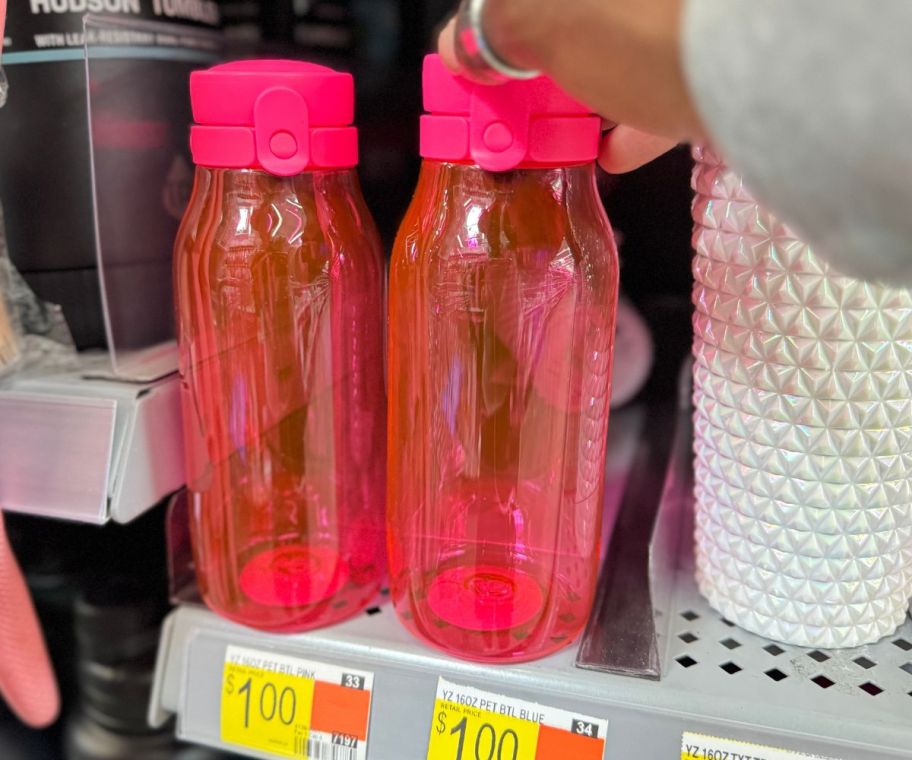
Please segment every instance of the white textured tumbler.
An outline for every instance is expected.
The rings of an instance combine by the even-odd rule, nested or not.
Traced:
[[[695,150],[694,364],[697,575],[700,589],[717,611],[746,629],[790,644],[828,648],[860,646],[892,633],[904,619],[912,590],[912,293],[840,275],[751,197],[739,178],[706,148]]]

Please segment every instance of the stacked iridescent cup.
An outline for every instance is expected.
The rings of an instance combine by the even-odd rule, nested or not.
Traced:
[[[905,618],[912,587],[912,292],[861,281],[838,273],[753,198],[740,180],[710,149],[695,150],[694,350],[696,489],[696,556],[699,587],[714,608],[745,629],[791,644],[820,647],[850,647],[872,642],[893,632]]]

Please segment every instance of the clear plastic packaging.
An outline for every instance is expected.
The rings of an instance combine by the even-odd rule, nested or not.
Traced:
[[[11,274],[12,269],[8,254],[2,208],[0,206],[0,377],[11,372],[21,361],[20,329],[11,312],[9,304],[9,296],[12,287]],[[0,66],[0,109],[5,105],[8,93],[8,83],[2,66]],[[5,15],[5,0],[0,8],[0,50],[2,52]]]
[[[3,232],[3,212],[0,206],[0,376],[13,374],[18,371],[42,373],[73,370],[77,367],[77,355],[66,320],[59,306],[40,300],[15,268],[7,254]]]
[[[20,327],[10,306],[10,296],[12,292],[12,276],[13,272],[7,250],[3,221],[2,208],[0,208],[0,377],[9,373],[19,366],[22,358]]]

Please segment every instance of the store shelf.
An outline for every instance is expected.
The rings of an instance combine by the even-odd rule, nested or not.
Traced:
[[[368,756],[372,760],[408,760],[424,758],[432,724],[437,678],[610,721],[604,758],[679,758],[683,732],[695,732],[843,760],[881,760],[912,757],[912,625],[908,622],[897,634],[873,646],[838,652],[818,652],[776,644],[731,626],[710,609],[695,588],[692,569],[687,476],[675,477],[674,461],[689,463],[689,457],[674,457],[659,511],[660,521],[678,520],[674,530],[657,530],[653,546],[683,545],[677,562],[653,562],[653,599],[656,640],[639,635],[637,618],[629,611],[639,603],[602,605],[596,609],[614,610],[619,619],[591,627],[589,633],[611,631],[620,641],[606,650],[633,648],[645,637],[656,647],[663,666],[661,680],[648,680],[576,667],[577,646],[538,662],[512,666],[487,666],[446,657],[414,640],[400,625],[387,599],[349,622],[327,629],[294,636],[267,635],[226,622],[202,607],[184,606],[171,613],[163,633],[149,718],[158,725],[174,713],[181,739],[220,748],[220,690],[226,647],[237,645],[375,673]],[[636,443],[639,427],[615,425],[614,432]],[[641,490],[642,478],[633,475],[623,487]],[[667,540],[673,534],[684,537],[680,542]],[[630,447],[621,446],[613,450],[629,453]],[[647,593],[636,586],[633,595]]]
[[[91,523],[130,522],[183,484],[183,459],[178,384],[175,374],[150,383],[132,383],[87,378],[85,371],[19,379],[0,390],[0,504],[4,510]]]
[[[676,661],[659,683],[575,668],[573,648],[534,664],[493,667],[464,662],[441,655],[408,637],[388,604],[331,629],[295,636],[266,635],[228,623],[201,607],[182,607],[173,613],[164,627],[151,715],[156,724],[176,712],[179,738],[224,749],[219,737],[220,680],[227,645],[234,644],[374,672],[375,681],[368,756],[372,760],[407,760],[423,758],[434,713],[437,676],[459,683],[609,720],[606,758],[641,758],[648,760],[679,757],[682,732],[689,731],[737,739],[846,760],[912,758],[912,654],[903,642],[912,643],[912,625],[877,646],[839,653],[818,653],[782,646],[779,655],[767,651],[770,642],[725,625],[699,597],[686,575],[681,575],[674,599],[672,648]],[[872,683],[882,690],[874,696],[860,687]],[[823,689],[813,679],[822,677],[834,683]],[[785,677],[777,682],[767,674],[775,669]]]

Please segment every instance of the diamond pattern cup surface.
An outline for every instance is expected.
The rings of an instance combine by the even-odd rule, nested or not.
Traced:
[[[694,178],[694,367],[697,578],[701,592],[724,617],[756,633],[794,645],[828,648],[861,646],[893,633],[907,615],[912,586],[912,291],[852,279],[832,269],[787,227],[756,202],[742,182],[710,149],[696,148]]]

